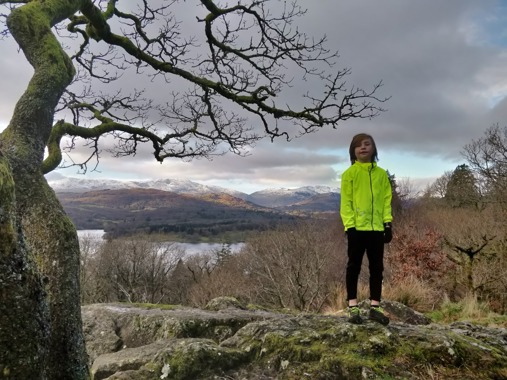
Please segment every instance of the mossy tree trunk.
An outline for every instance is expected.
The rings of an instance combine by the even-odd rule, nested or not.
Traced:
[[[45,361],[49,342],[49,331],[48,310],[40,274],[35,264],[34,258],[27,249],[16,215],[15,188],[14,181],[8,161],[0,153],[0,306],[0,378],[27,379],[36,379],[43,378]]]
[[[51,31],[52,26],[73,14],[81,7],[81,1],[53,0],[49,1],[34,1],[12,11],[7,22],[10,31],[34,69],[34,74],[25,92],[16,105],[13,116],[7,128],[0,136],[0,157],[5,157],[0,164],[1,238],[0,306],[1,310],[0,331],[0,378],[25,379],[88,379],[88,370],[81,323],[79,288],[79,246],[76,231],[44,177],[41,168],[45,147],[53,125],[54,112],[60,97],[73,78],[74,69],[70,60]]]

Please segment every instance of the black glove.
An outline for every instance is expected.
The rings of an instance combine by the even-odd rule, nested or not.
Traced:
[[[349,240],[353,238],[353,236],[355,236],[357,232],[356,228],[354,227],[350,227],[352,228],[348,228],[346,232],[347,236],[347,237]]]
[[[393,236],[392,233],[392,223],[388,222],[389,223],[384,223],[384,243],[388,243],[391,242]]]

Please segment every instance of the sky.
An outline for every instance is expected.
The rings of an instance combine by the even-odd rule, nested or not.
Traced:
[[[282,139],[259,141],[249,152],[248,157],[239,157],[232,154],[187,162],[175,159],[160,164],[155,161],[148,147],[141,149],[135,157],[117,159],[103,153],[97,172],[88,172],[85,178],[103,178],[129,180],[146,180],[162,178],[186,179],[209,185],[217,185],[249,193],[266,188],[291,188],[320,185],[338,187],[341,173],[349,166],[348,149],[352,136],[363,131],[374,136],[379,153],[379,165],[415,189],[422,189],[441,175],[466,162],[461,153],[465,145],[483,136],[486,129],[497,123],[504,127],[507,114],[507,1],[480,0],[301,0],[299,4],[308,9],[306,15],[298,20],[300,30],[317,37],[327,36],[327,47],[340,53],[336,68],[351,68],[347,82],[367,89],[381,80],[383,84],[377,95],[391,98],[383,106],[387,110],[374,119],[353,119],[345,121],[336,129],[328,129],[287,142]],[[3,75],[0,90],[0,130],[7,125],[16,101],[26,86],[32,70],[11,39],[0,40],[0,69]],[[196,0],[181,3],[189,20],[195,19]],[[159,85],[150,95],[158,99],[166,96],[168,90]],[[79,177],[77,168],[56,171],[66,176]],[[307,82],[305,86],[318,88],[319,83]]]

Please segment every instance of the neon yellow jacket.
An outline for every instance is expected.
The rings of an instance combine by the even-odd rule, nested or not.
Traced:
[[[391,185],[387,173],[375,163],[361,163],[357,161],[343,173],[341,181],[341,200],[340,213],[345,229],[354,228],[361,231],[384,231],[384,223],[392,222],[392,210],[391,206],[392,194]]]

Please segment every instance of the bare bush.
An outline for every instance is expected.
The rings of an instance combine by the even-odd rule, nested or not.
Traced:
[[[449,261],[442,247],[442,237],[438,229],[426,218],[425,214],[428,210],[428,203],[425,199],[422,203],[425,207],[420,207],[417,202],[413,202],[395,222],[394,237],[391,243],[386,246],[385,259],[385,270],[383,292],[383,298],[397,301],[420,311],[427,311],[432,309],[442,301],[444,295],[452,286],[452,282],[447,280],[447,274],[453,270],[453,263]]]
[[[295,225],[280,227],[274,230],[261,233],[247,242],[243,251],[233,254],[228,246],[202,254],[184,257],[167,244],[148,242],[148,238],[113,240],[102,244],[93,255],[86,255],[85,274],[91,281],[83,284],[83,293],[87,302],[104,302],[119,301],[156,303],[161,302],[188,304],[199,307],[205,306],[211,299],[221,296],[232,296],[245,303],[251,303],[272,307],[288,308],[305,311],[320,311],[326,303],[331,303],[337,284],[344,282],[346,251],[343,228],[336,223],[321,220],[302,222]]]
[[[447,188],[450,181],[452,175],[452,171],[448,171],[438,178],[431,184],[427,188],[423,196],[441,199],[444,198],[447,192]]]
[[[503,234],[498,225],[488,210],[481,210],[465,208],[443,208],[428,212],[428,216],[439,230],[442,235],[447,258],[456,265],[455,278],[456,285],[464,288],[466,292],[475,295],[484,285],[484,280],[489,281],[489,280],[478,278],[476,270],[480,264],[485,264],[488,260],[488,256],[495,255],[494,244],[498,233]]]
[[[386,277],[393,285],[403,282],[407,276],[409,276],[432,283],[441,279],[442,275],[448,271],[451,265],[441,247],[441,237],[434,227],[425,226],[419,223],[414,224],[410,223],[399,223],[396,228],[396,235],[392,242],[387,249],[386,256]]]
[[[345,244],[342,230],[328,222],[319,221],[305,222],[292,226],[285,226],[273,231],[268,231],[249,241],[245,250],[244,254],[248,263],[247,272],[256,285],[254,298],[259,303],[276,307],[289,308],[304,311],[320,311],[326,303],[330,301],[330,296],[337,283],[343,281],[345,269]]]
[[[81,304],[93,303],[97,298],[95,283],[96,279],[94,274],[93,263],[95,257],[95,254],[99,249],[102,243],[99,239],[90,234],[86,234],[79,238],[81,268],[80,269],[80,278],[81,300]]]
[[[82,285],[82,293],[92,295],[85,300],[88,302],[104,302],[119,301],[156,303],[169,301],[168,285],[171,273],[183,255],[182,250],[169,243],[152,242],[144,238],[111,240],[102,244],[93,255],[87,257],[85,272],[87,273],[87,278],[94,280]]]
[[[222,296],[230,296],[234,297],[243,303],[249,303],[253,302],[253,286],[255,285],[249,275],[245,255],[241,252],[234,254],[225,245],[222,249],[212,251],[206,254],[189,258],[187,265],[189,271],[191,271],[194,282],[189,291],[188,297],[191,304],[195,306],[202,307],[214,298]]]
[[[443,272],[440,281],[441,291],[446,293],[454,303],[468,297],[474,297],[482,302],[487,301],[495,311],[504,312],[507,304],[507,281],[504,274],[507,269],[507,241],[505,225],[505,210],[502,206],[502,196],[496,189],[501,183],[502,178],[501,173],[502,161],[497,166],[496,161],[505,151],[495,142],[500,131],[497,127],[487,131],[485,139],[480,139],[465,147],[465,155],[474,173],[475,188],[470,174],[462,164],[456,171],[447,173],[430,186],[426,194],[419,200],[413,225],[419,230],[423,224],[432,226],[440,236],[442,247],[448,262],[453,264],[447,272]],[[457,177],[460,171],[466,175],[468,187],[459,185],[460,181],[448,190],[452,176]],[[446,203],[444,198],[450,191],[454,191],[454,196],[458,195],[458,201],[453,204]],[[467,187],[471,191],[465,191]],[[473,189],[479,189],[478,193]],[[473,202],[468,201],[472,198]]]
[[[241,251],[232,255],[225,249],[213,251],[206,254],[189,257],[185,264],[188,271],[187,278],[191,278],[193,283],[187,295],[189,302],[193,305],[202,307],[212,299],[219,296],[232,296],[243,302],[278,308],[289,308],[304,311],[320,311],[326,303],[330,302],[332,291],[343,278],[345,270],[345,246],[342,228],[338,228],[336,224],[321,220],[310,222],[302,222],[296,225],[286,226],[261,233],[249,240]]]

